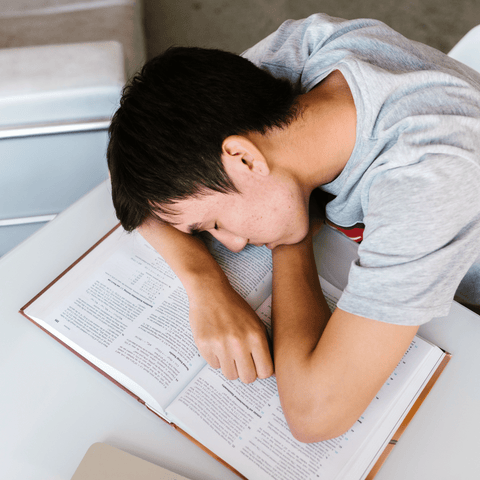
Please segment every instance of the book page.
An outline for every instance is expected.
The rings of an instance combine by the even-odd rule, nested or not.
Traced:
[[[435,346],[416,338],[400,363],[364,413],[346,434],[334,439],[313,444],[304,444],[295,440],[290,432],[283,414],[274,377],[246,385],[237,380],[232,382],[225,379],[219,371],[206,366],[202,371],[166,410],[178,425],[249,479],[262,479],[289,480],[293,478],[312,479],[329,479],[342,478],[347,466],[354,468],[360,457],[360,469],[364,469],[371,459],[363,460],[360,455],[367,445],[375,451],[369,455],[374,456],[386,441],[385,435],[390,433],[423,383],[425,378],[417,378],[423,364],[428,363],[426,370],[430,371],[436,362],[429,357]],[[260,307],[257,312],[261,318],[268,318],[270,308],[270,297]],[[374,438],[380,421],[387,424],[387,433],[380,438]],[[403,403],[397,417],[387,418],[398,403],[400,398]],[[333,302],[339,296],[327,290],[327,294]],[[403,398],[405,392],[413,384],[414,392]],[[322,281],[322,287],[331,286]],[[420,377],[429,375],[423,372]]]
[[[188,298],[182,284],[161,256],[137,233],[127,234],[120,228],[113,233],[29,307],[24,312],[76,351],[103,370],[149,404],[152,409],[161,414],[165,407],[205,364],[196,347],[190,330]],[[225,254],[220,246],[210,245],[228,267],[227,275],[235,280],[237,288],[243,284],[240,294],[256,304],[259,296],[271,287],[271,255],[254,247],[231,258],[233,253]]]
[[[81,348],[81,353],[109,374],[117,379],[120,373],[122,383],[148,403],[157,411],[168,403],[205,363],[198,353],[191,332],[188,319],[188,298],[179,280],[160,255],[137,233],[122,236],[123,245],[105,259],[93,272],[64,299],[48,302],[51,306],[45,311],[37,311],[35,302],[26,310],[26,314],[37,319],[41,323],[75,349]],[[75,268],[62,278],[61,282],[74,282]],[[117,242],[114,238],[108,237],[105,242]],[[51,296],[54,292],[47,291],[44,297]],[[140,392],[134,383],[141,387]]]
[[[235,253],[231,252],[222,244],[210,235],[204,235],[203,238],[212,255],[223,269],[230,283],[233,287],[249,304],[255,311],[265,299],[272,292],[272,266],[271,251],[265,247],[256,247],[252,245],[247,245],[241,252]]]

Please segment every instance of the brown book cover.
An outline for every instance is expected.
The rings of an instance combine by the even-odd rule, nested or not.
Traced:
[[[376,475],[394,448],[403,433],[431,390],[451,358],[451,354],[446,352],[445,351],[445,356],[435,372],[432,376],[427,384],[420,394],[402,422],[392,437],[390,441],[364,480],[373,480]]]

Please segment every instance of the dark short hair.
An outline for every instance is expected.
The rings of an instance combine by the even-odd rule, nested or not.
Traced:
[[[221,159],[223,140],[229,136],[255,132],[264,133],[275,127],[283,128],[296,117],[298,91],[289,81],[274,77],[241,56],[213,49],[174,47],[149,61],[124,88],[119,108],[114,115],[109,131],[110,138],[107,153],[108,165],[111,177],[113,203],[119,220],[128,232],[136,228],[152,213],[171,213],[168,207],[179,200],[204,193],[209,190],[226,193],[237,191],[225,172]]]

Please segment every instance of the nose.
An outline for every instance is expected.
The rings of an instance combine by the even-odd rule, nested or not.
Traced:
[[[231,233],[224,230],[219,230],[221,231],[216,231],[212,232],[213,236],[219,241],[227,248],[231,251],[235,253],[240,252],[245,247],[249,240]]]

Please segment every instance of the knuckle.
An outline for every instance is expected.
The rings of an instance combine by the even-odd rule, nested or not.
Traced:
[[[259,326],[256,328],[252,329],[248,332],[247,337],[250,341],[253,341],[259,343],[263,343],[266,339],[266,330],[264,329]]]
[[[264,338],[262,332],[257,332],[259,333],[251,333],[248,337],[247,339],[250,345],[257,347],[261,346],[264,342]]]
[[[237,350],[241,348],[245,341],[245,339],[240,336],[236,334],[232,334],[228,336],[227,342],[229,346],[235,350]]]
[[[225,349],[225,343],[222,338],[207,337],[203,337],[196,340],[197,347],[201,350],[212,352],[223,352]]]
[[[206,346],[210,345],[212,341],[212,338],[209,336],[203,334],[201,335],[196,335],[195,337],[195,341],[197,345],[197,346],[201,345],[205,347]]]
[[[210,339],[208,343],[212,348],[215,351],[222,351],[224,347],[224,342],[219,338],[212,338],[214,339]]]
[[[200,351],[200,352],[208,350],[209,343],[205,341],[205,340],[197,338],[195,342],[197,347]]]

